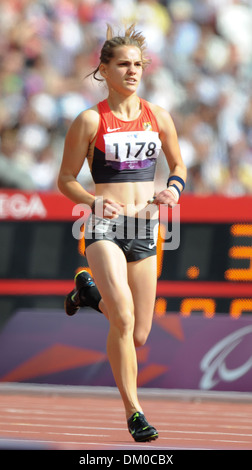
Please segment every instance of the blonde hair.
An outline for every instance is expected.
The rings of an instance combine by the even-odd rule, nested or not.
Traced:
[[[97,74],[99,70],[101,63],[108,64],[114,56],[114,48],[122,46],[135,46],[139,48],[141,52],[143,70],[151,62],[149,58],[146,57],[146,42],[145,38],[142,33],[135,30],[135,24],[133,24],[125,30],[124,36],[119,35],[115,36],[112,27],[109,25],[107,25],[107,29],[106,40],[101,50],[100,57],[100,62],[97,68],[87,76],[93,75],[93,78],[99,81],[103,81],[103,79],[97,78]]]

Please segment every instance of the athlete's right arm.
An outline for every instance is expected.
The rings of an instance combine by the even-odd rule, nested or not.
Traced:
[[[89,146],[96,135],[99,124],[99,115],[94,107],[79,114],[70,127],[66,135],[62,162],[58,178],[58,188],[65,196],[77,204],[88,204],[100,217],[113,218],[117,217],[124,205],[111,199],[105,198],[98,198],[86,191],[76,179],[83,165],[85,159],[87,155]],[[96,199],[95,207],[92,207],[95,201]]]
[[[89,145],[95,136],[99,125],[99,113],[93,108],[80,113],[71,125],[66,135],[63,156],[58,178],[58,188],[65,196],[77,204],[86,204],[91,207],[94,201],[95,197],[84,189],[76,179],[82,167],[88,151]]]

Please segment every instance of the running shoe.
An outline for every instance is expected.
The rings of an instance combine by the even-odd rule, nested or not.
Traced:
[[[128,420],[128,428],[130,433],[136,442],[145,442],[157,439],[158,437],[158,433],[156,429],[148,423],[143,413],[137,412],[136,411]]]
[[[80,307],[89,306],[85,299],[85,290],[87,287],[96,286],[90,274],[85,270],[83,270],[76,274],[74,279],[75,283],[75,288],[65,297],[64,304],[65,311],[67,315],[71,316],[77,313]]]

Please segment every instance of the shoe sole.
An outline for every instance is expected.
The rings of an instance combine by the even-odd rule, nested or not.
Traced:
[[[140,439],[141,438],[135,439],[133,435],[132,436],[136,442],[149,442],[155,440],[159,437],[159,434],[153,434],[153,435],[147,438],[147,437]]]

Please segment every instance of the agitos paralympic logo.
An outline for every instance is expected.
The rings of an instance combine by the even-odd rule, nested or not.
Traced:
[[[238,367],[231,369],[227,364],[227,359],[240,343],[244,342],[246,338],[249,334],[252,341],[252,326],[246,326],[225,337],[211,348],[205,355],[201,361],[200,368],[204,373],[199,385],[200,389],[210,390],[218,383],[221,381],[228,382],[232,382],[241,378],[252,368],[252,355]]]

